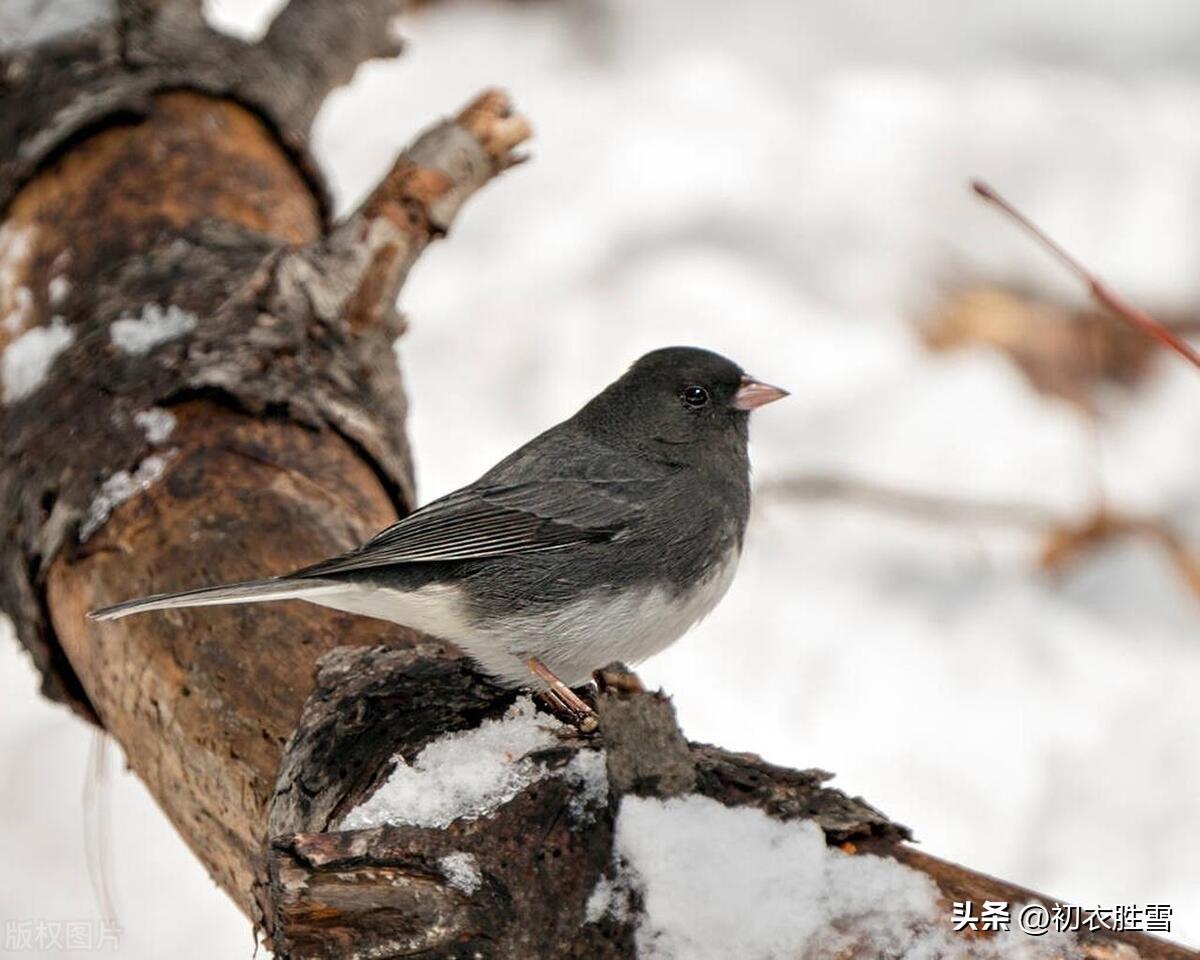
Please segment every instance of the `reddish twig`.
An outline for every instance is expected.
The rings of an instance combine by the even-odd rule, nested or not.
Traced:
[[[971,186],[975,193],[985,200],[995,205],[1035,238],[1082,280],[1087,286],[1092,297],[1101,307],[1109,310],[1137,329],[1153,338],[1200,368],[1200,353],[1173,331],[1119,296],[1013,205],[983,181],[973,180]]]

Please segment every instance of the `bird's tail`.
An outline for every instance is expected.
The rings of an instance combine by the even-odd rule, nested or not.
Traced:
[[[143,597],[96,609],[88,613],[88,618],[96,620],[113,620],[137,613],[178,608],[259,602],[295,598],[305,598],[337,588],[328,581],[286,576],[269,579],[248,581]]]

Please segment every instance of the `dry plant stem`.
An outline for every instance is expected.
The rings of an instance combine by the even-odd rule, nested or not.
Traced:
[[[1060,573],[1103,545],[1124,537],[1138,537],[1146,540],[1163,551],[1192,593],[1200,597],[1200,561],[1190,547],[1177,532],[1158,519],[1129,517],[1101,510],[1091,516],[1081,524],[1061,527],[1050,532],[1043,547],[1041,558],[1041,567],[1052,573]]]
[[[1086,284],[1093,299],[1100,305],[1124,319],[1134,327],[1156,340],[1200,368],[1200,354],[1175,332],[1119,296],[1024,214],[987,184],[975,179],[971,185],[976,194],[996,206],[1036,239],[1071,270]]]

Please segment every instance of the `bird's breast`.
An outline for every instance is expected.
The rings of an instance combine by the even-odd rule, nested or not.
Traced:
[[[679,585],[664,581],[598,588],[553,608],[511,613],[491,624],[489,629],[520,648],[517,654],[538,657],[568,684],[586,682],[593,671],[615,660],[633,665],[665,649],[711,611],[727,591],[737,568],[739,550],[732,548],[691,583]]]

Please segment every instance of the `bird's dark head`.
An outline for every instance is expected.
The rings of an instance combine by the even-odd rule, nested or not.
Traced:
[[[644,355],[620,378],[588,404],[580,414],[583,420],[607,433],[616,432],[632,442],[647,442],[667,448],[678,448],[679,459],[687,461],[683,448],[692,447],[699,452],[723,441],[738,443],[744,448],[749,411],[788,395],[785,391],[750,378],[736,363],[718,354],[694,347],[667,347]]]

